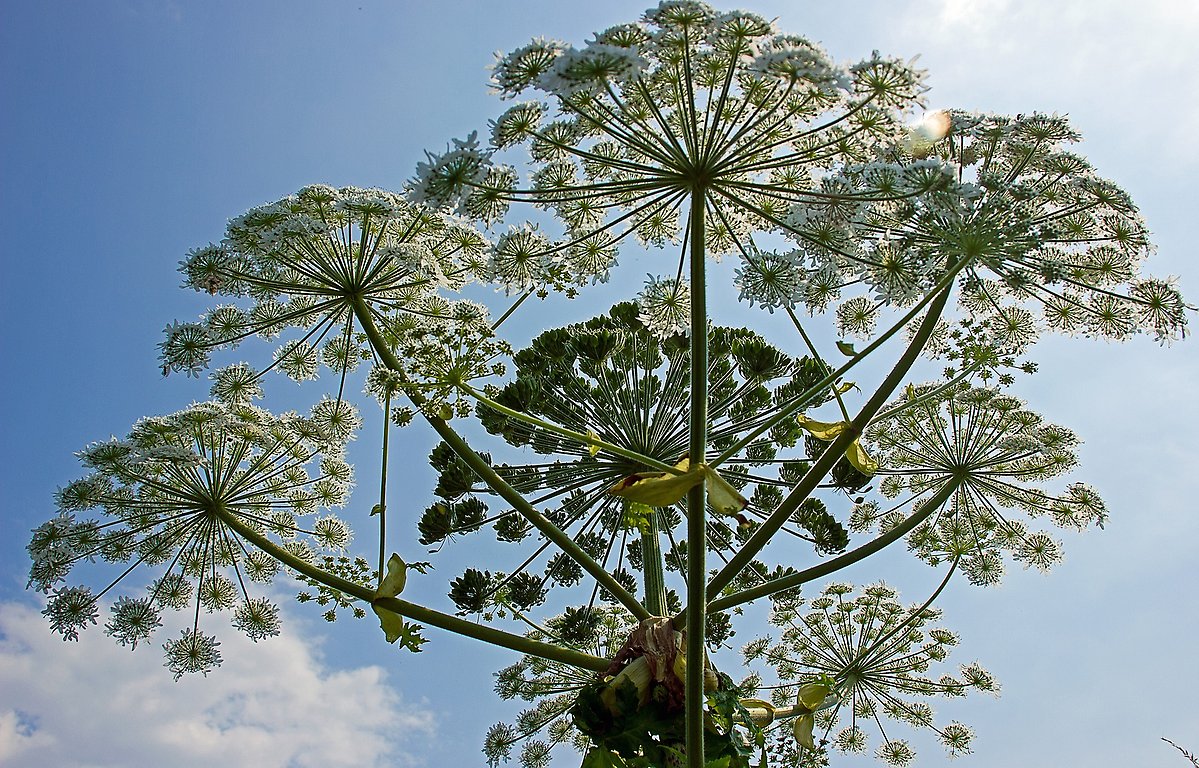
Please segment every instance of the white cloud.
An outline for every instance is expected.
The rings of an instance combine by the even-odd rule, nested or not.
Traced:
[[[82,633],[79,643],[63,643],[34,608],[14,603],[0,603],[0,689],[6,693],[0,707],[0,763],[11,768],[54,766],[65,768],[172,766],[176,768],[273,768],[405,765],[415,762],[398,750],[403,743],[429,739],[435,730],[432,715],[406,702],[388,685],[385,671],[375,665],[337,671],[326,666],[296,620],[288,623],[282,636],[254,644],[214,616],[204,616],[204,629],[219,636],[224,663],[206,678],[186,676],[177,683],[161,664],[161,639],[178,635],[178,629],[162,627],[157,644],[131,652],[104,636],[99,625]]]

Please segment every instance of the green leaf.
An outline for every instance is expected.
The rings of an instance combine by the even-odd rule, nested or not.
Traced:
[[[375,516],[383,513],[386,507],[382,504],[376,504],[371,508],[370,516]]]
[[[420,646],[428,640],[420,635],[421,625],[406,622],[400,615],[373,604],[372,608],[378,617],[388,643],[394,644],[399,640],[399,646],[414,652],[421,652]]]
[[[815,750],[815,745],[813,736],[814,722],[813,714],[809,713],[797,717],[793,722],[792,727],[793,735],[799,744],[808,749]]]
[[[593,747],[586,755],[583,760],[580,768],[625,768],[626,764],[624,760],[617,755],[601,747]]]
[[[642,533],[649,533],[651,526],[650,515],[655,514],[652,507],[638,502],[630,501],[624,505],[622,523],[623,527],[627,529],[635,529]]]
[[[407,565],[398,555],[393,553],[387,563],[387,572],[380,586],[376,592],[375,598],[384,597],[396,597],[402,592],[406,584],[407,570]]]
[[[799,690],[797,696],[797,703],[810,711],[814,711],[819,708],[825,699],[831,692],[832,688],[827,682],[814,682],[803,685]]]
[[[848,357],[855,357],[857,354],[853,344],[845,341],[837,341],[836,345],[839,351],[844,355]]]
[[[411,567],[423,574],[430,565],[426,562],[406,564],[398,555],[393,553],[387,563],[387,572],[372,601],[372,608],[378,617],[388,643],[400,642],[400,646],[415,652],[421,652],[420,645],[428,641],[418,633],[423,628],[419,625],[408,623],[399,614],[381,607],[377,604],[380,599],[397,597],[403,590],[406,584],[407,570]]]

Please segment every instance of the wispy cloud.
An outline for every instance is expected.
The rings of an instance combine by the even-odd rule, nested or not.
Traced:
[[[0,763],[11,768],[140,766],[280,768],[390,766],[414,764],[401,748],[434,735],[433,716],[401,698],[377,665],[334,671],[322,659],[294,621],[281,636],[255,645],[212,615],[205,617],[205,627],[219,636],[225,663],[206,678],[185,678],[177,682],[156,662],[161,653],[154,646],[131,652],[104,636],[99,626],[83,633],[79,643],[65,643],[52,633],[36,610],[22,604],[0,603],[0,689],[6,692],[0,707]],[[160,637],[167,637],[179,630],[162,627]]]

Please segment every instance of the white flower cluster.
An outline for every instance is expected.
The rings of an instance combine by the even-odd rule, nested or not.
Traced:
[[[29,585],[52,595],[44,612],[63,639],[77,639],[79,631],[97,620],[99,597],[130,578],[137,566],[165,566],[141,596],[119,596],[104,630],[122,644],[133,646],[148,639],[161,624],[161,611],[194,605],[198,611],[233,610],[233,624],[255,641],[279,633],[278,609],[268,600],[247,593],[245,582],[270,582],[281,564],[254,546],[241,543],[242,537],[223,515],[256,532],[273,534],[289,552],[306,560],[314,557],[313,547],[340,552],[351,542],[349,527],[335,516],[316,512],[347,503],[353,472],[340,453],[360,424],[356,411],[345,401],[324,400],[305,418],[292,413],[277,416],[243,403],[201,403],[169,416],[142,419],[126,438],[94,444],[77,454],[91,474],[60,489],[56,498],[60,513],[34,530],[27,548],[32,561]],[[208,671],[221,661],[215,639],[194,629],[165,644],[167,664],[176,675]],[[131,563],[99,594],[80,586],[61,586],[77,565],[98,561],[116,564]],[[76,516],[97,509],[95,519],[78,520]],[[307,528],[299,520],[310,515],[316,518]]]

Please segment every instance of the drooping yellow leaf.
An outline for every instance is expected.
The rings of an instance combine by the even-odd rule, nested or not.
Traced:
[[[395,643],[397,639],[404,635],[407,625],[401,616],[390,611],[381,609],[377,606],[372,606],[373,609],[380,621],[381,627],[385,633],[385,637],[388,643]]]
[[[860,444],[859,441],[855,439],[846,450],[846,457],[853,466],[861,473],[868,476],[872,476],[877,472],[879,468],[878,464]]]
[[[844,382],[836,387],[836,394],[844,394],[852,389],[858,388],[855,382]]]
[[[392,611],[380,608],[378,604],[380,600],[397,597],[403,590],[406,584],[407,570],[411,567],[424,574],[430,563],[422,562],[406,564],[398,555],[393,553],[387,562],[385,575],[372,600],[372,608],[377,616],[388,643],[394,643],[399,639],[401,646],[415,652],[420,652],[420,647],[426,640],[420,634],[421,626],[406,622],[403,617]]]
[[[798,716],[793,722],[792,728],[794,737],[800,745],[808,749],[815,750],[815,744],[813,736],[814,722],[814,717],[811,713]]]
[[[708,502],[716,512],[726,515],[735,515],[745,509],[748,505],[748,500],[741,494],[716,471],[705,464],[700,466],[704,473],[708,496]]]
[[[703,464],[691,470],[689,458],[685,457],[675,465],[683,474],[676,474],[661,472],[634,473],[624,478],[608,490],[609,494],[654,507],[663,507],[671,505],[679,501],[694,487],[704,480],[705,470]]]
[[[849,427],[849,423],[845,421],[835,422],[825,422],[811,419],[801,414],[797,418],[800,426],[806,430],[816,438],[825,441],[832,441],[847,428]]]
[[[588,448],[589,452],[592,457],[596,456],[600,450],[600,446],[598,445],[599,435],[594,431],[589,429],[585,434],[589,441]]]

